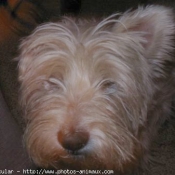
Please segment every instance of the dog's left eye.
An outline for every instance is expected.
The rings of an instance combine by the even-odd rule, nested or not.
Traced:
[[[47,90],[55,90],[64,89],[64,85],[63,84],[59,79],[53,78],[52,77],[48,79],[49,80],[44,81],[44,88]]]
[[[116,92],[117,88],[117,86],[115,82],[111,81],[106,81],[102,83],[102,90],[103,90],[105,94],[112,94]]]

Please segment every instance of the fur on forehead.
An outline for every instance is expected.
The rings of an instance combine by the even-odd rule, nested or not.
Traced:
[[[116,55],[125,59],[128,57],[128,53],[136,52],[145,56],[158,74],[161,74],[163,64],[167,61],[171,61],[168,53],[171,53],[173,49],[174,29],[173,16],[172,10],[168,8],[160,6],[148,6],[144,8],[140,7],[134,11],[129,11],[123,14],[124,15],[115,14],[99,22],[100,21],[94,19],[90,20],[80,19],[76,19],[65,17],[62,21],[55,23],[48,23],[40,26],[33,32],[34,33],[22,42],[21,47],[22,52],[20,56],[21,72],[26,72],[27,68],[32,62],[36,62],[36,65],[46,61],[48,58],[53,56],[54,58],[58,55],[57,59],[68,58],[70,63],[71,59],[76,57],[77,50],[80,59],[82,59],[81,52],[88,55],[88,59],[93,58],[98,54],[104,55],[104,53],[115,52]],[[96,51],[100,49],[100,53]],[[40,58],[42,59],[35,59]]]
[[[85,43],[82,41],[86,41],[95,37],[103,36],[109,34],[114,34],[120,35],[121,33],[128,34],[139,34],[145,37],[145,40],[147,47],[153,42],[156,36],[162,39],[165,39],[164,37],[169,37],[173,34],[174,26],[173,21],[174,23],[174,17],[172,10],[168,8],[161,6],[148,6],[146,7],[140,7],[136,10],[132,11],[128,11],[123,14],[115,14],[108,17],[101,21],[94,18],[90,19],[80,19],[68,17],[65,17],[60,21],[56,23],[49,23],[39,26],[28,39],[28,44],[24,42],[21,46],[26,44],[29,46],[31,41],[34,48],[37,45],[33,45],[33,41],[29,39],[35,37],[42,39],[46,38],[48,42],[53,41],[51,36],[55,36],[55,39],[65,40],[64,43],[69,41],[75,44],[78,42]],[[41,40],[37,40],[39,45]],[[166,38],[166,41],[170,38]]]

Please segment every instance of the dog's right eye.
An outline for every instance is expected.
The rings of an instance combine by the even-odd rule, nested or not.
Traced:
[[[59,79],[53,78],[52,77],[50,78],[49,79],[44,81],[44,85],[43,83],[45,89],[48,90],[57,90],[64,89],[64,85]]]
[[[117,89],[117,86],[115,82],[111,81],[104,81],[102,84],[102,89],[105,94],[110,94],[108,95],[115,93]]]

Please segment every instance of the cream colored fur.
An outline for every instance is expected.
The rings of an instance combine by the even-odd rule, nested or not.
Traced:
[[[88,19],[75,19],[67,17],[56,23],[48,23],[40,26],[28,37],[23,41],[20,48],[19,63],[19,80],[21,84],[21,103],[24,110],[24,114],[27,124],[25,135],[25,140],[27,149],[30,155],[36,164],[42,167],[53,167],[57,169],[65,168],[76,169],[112,169],[117,173],[131,173],[141,165],[144,169],[149,159],[149,153],[150,144],[154,137],[159,127],[162,123],[170,114],[171,102],[175,91],[174,84],[174,56],[172,56],[174,49],[174,18],[171,9],[160,6],[149,6],[145,8],[141,7],[134,11],[129,11],[121,15],[115,14],[102,20]],[[64,145],[71,149],[73,144],[78,147],[78,138],[82,144],[75,152],[65,149]]]

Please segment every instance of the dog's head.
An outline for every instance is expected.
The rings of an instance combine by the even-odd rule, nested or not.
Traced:
[[[121,16],[117,15],[113,15],[105,19],[100,22],[95,20],[78,20],[66,18],[57,23],[51,23],[45,24],[39,27],[28,37],[21,43],[21,53],[19,57],[19,79],[21,83],[21,99],[25,117],[27,122],[27,128],[25,134],[26,145],[29,152],[33,159],[38,165],[46,167],[52,166],[56,168],[80,168],[99,169],[112,168],[120,171],[131,165],[135,165],[136,161],[140,157],[142,150],[147,145],[141,143],[143,128],[147,120],[147,115],[152,98],[156,89],[153,80],[163,79],[167,73],[164,67],[166,62],[171,62],[171,58],[168,53],[173,51],[172,42],[174,31],[173,17],[171,10],[161,7],[151,6],[144,9],[140,7],[138,10],[125,13]]]

